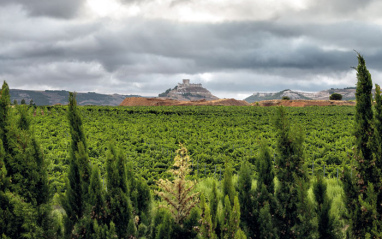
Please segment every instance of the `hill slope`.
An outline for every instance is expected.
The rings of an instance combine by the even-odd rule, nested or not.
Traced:
[[[342,95],[344,100],[355,100],[355,93],[356,89],[352,87],[341,89],[333,89],[325,90],[317,92],[312,92],[294,91],[289,89],[274,93],[255,93],[245,99],[244,100],[250,103],[258,101],[269,100],[278,100],[285,96],[289,97],[292,100],[329,100],[329,96],[334,93],[338,93]]]
[[[22,99],[24,99],[28,105],[31,99],[37,105],[46,105],[63,104],[63,105],[68,103],[68,98],[69,92],[67,91],[50,90],[42,91],[21,90],[17,89],[10,89],[11,103],[16,99],[19,105]],[[111,95],[94,93],[95,92],[90,92],[86,93],[77,93],[77,97],[76,97],[78,105],[105,105],[116,106],[120,104],[126,97],[132,97],[137,95],[121,95],[115,94]]]

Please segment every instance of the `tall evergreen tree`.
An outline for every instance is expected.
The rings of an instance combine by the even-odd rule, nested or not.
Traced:
[[[373,148],[373,139],[374,135],[372,101],[372,83],[371,76],[366,66],[364,58],[358,53],[358,65],[356,69],[357,73],[356,105],[355,122],[355,129],[354,133],[356,138],[356,158],[358,162],[358,171],[360,179],[358,182],[362,192],[367,187],[367,183],[370,182],[374,184],[379,182],[378,172],[376,172],[375,161],[373,154],[375,151]]]
[[[276,236],[275,229],[273,229],[266,233],[265,227],[269,229],[270,225],[274,225],[273,219],[271,215],[274,215],[276,210],[276,201],[274,195],[274,176],[272,159],[266,140],[262,140],[261,143],[260,151],[256,166],[258,172],[257,185],[256,189],[253,194],[251,205],[251,217],[249,227],[249,233],[257,238],[264,238],[270,235]],[[263,218],[270,218],[273,220],[271,222],[263,220]],[[261,210],[267,205],[267,210]],[[266,215],[267,212],[270,215]]]
[[[236,191],[232,181],[232,176],[233,172],[231,164],[226,159],[225,166],[225,170],[223,180],[223,196],[224,198],[227,194],[229,198],[231,203],[231,207],[234,203],[234,198],[236,194]]]
[[[61,204],[66,213],[64,220],[65,232],[67,238],[70,238],[73,230],[74,225],[80,220],[84,213],[85,207],[83,199],[82,188],[80,173],[78,165],[76,161],[73,159],[69,166],[68,178],[66,182],[66,189],[65,196],[61,197]]]
[[[97,223],[100,224],[106,222],[107,213],[106,210],[105,197],[105,193],[101,183],[100,177],[99,170],[97,166],[94,166],[93,171],[92,169],[92,174],[89,187],[89,203],[91,207],[91,217],[93,220],[97,220]]]
[[[4,80],[3,86],[2,84],[0,103],[0,136],[4,146],[5,152],[8,153],[7,132],[7,127],[9,123],[8,119],[10,100],[9,87],[7,83]]]
[[[90,183],[91,170],[89,156],[88,158],[88,153],[86,139],[85,134],[83,129],[82,120],[78,107],[77,108],[76,94],[72,92],[69,92],[69,97],[68,114],[69,124],[71,139],[71,145],[70,156],[71,160],[76,160],[79,168],[82,181],[83,195],[83,199],[87,200],[88,191],[88,187]]]
[[[234,203],[232,208],[231,203],[228,195],[225,195],[224,202],[224,209],[223,213],[224,221],[224,225],[222,231],[222,238],[230,238],[234,239],[237,232],[237,231],[241,230],[239,224],[240,226],[240,205],[239,200],[237,196],[234,197]]]
[[[218,210],[219,199],[217,185],[215,179],[213,182],[212,189],[212,193],[210,197],[210,202],[209,200],[210,206],[211,218],[213,225],[214,230],[217,226],[218,218],[217,214]]]
[[[332,201],[328,198],[327,193],[327,184],[322,177],[318,176],[316,181],[313,184],[313,191],[317,205],[316,209],[318,221],[318,230],[319,238],[323,239],[326,238],[330,239],[339,238],[338,233],[339,235],[339,230],[335,226],[335,219],[330,213]]]
[[[301,129],[292,129],[289,122],[286,111],[283,107],[279,107],[276,115],[275,122],[277,137],[276,175],[279,181],[279,186],[276,191],[275,195],[278,203],[278,207],[276,214],[278,220],[277,225],[279,232],[280,238],[295,238],[296,236],[294,228],[299,224],[298,205],[299,205],[298,196],[298,189],[297,180],[305,180],[306,174],[304,170],[303,143],[304,138]]]
[[[107,153],[106,169],[107,173],[107,202],[109,206],[109,219],[115,223],[116,231],[119,238],[128,238],[135,235],[135,231],[131,227],[129,228],[130,221],[133,221],[132,214],[132,208],[130,200],[128,194],[128,184],[126,176],[125,158],[121,153],[116,150],[112,144],[111,144]]]
[[[86,140],[79,111],[77,107],[75,93],[69,92],[69,108],[68,113],[69,125],[71,136],[71,144],[68,179],[66,185],[67,190],[64,196],[61,197],[61,203],[66,213],[65,222],[65,233],[68,238],[74,231],[73,229],[75,225],[84,215],[89,198],[89,189],[91,169],[86,146]]]
[[[30,127],[30,121],[26,107],[18,107],[19,114],[17,116],[9,111],[9,90],[8,85],[4,81],[0,105],[2,117],[0,117],[2,138],[4,138],[6,143],[2,142],[1,147],[1,154],[6,160],[3,168],[9,178],[9,183],[6,184],[10,194],[3,194],[2,203],[7,209],[3,211],[7,217],[5,223],[7,235],[13,238],[23,235],[26,237],[54,237],[54,227],[52,218],[50,201],[52,197],[49,186],[46,161],[45,163],[42,151]],[[28,211],[23,215],[22,210]]]
[[[204,195],[202,194],[200,198],[200,206],[202,215],[201,216],[200,225],[199,236],[204,239],[211,238],[216,239],[217,237],[214,230],[213,224],[211,219],[210,208],[208,204],[206,202]]]
[[[376,167],[379,175],[382,175],[382,98],[380,86],[376,84],[375,87],[375,102],[376,100],[375,109],[375,123],[374,140],[375,144],[374,149],[375,147],[375,153]],[[378,202],[382,202],[382,194],[381,190],[377,190],[377,196]],[[376,189],[382,189],[382,183],[380,178],[379,184],[377,181],[376,185]],[[380,216],[381,214],[382,216],[382,205],[377,206],[377,210]]]
[[[251,197],[253,192],[252,191],[252,172],[249,163],[246,161],[244,161],[241,166],[239,173],[238,184],[238,196],[241,208],[241,222],[243,223],[246,228],[247,224],[251,224],[252,223],[251,208]]]
[[[375,130],[380,127],[379,123],[380,105],[380,96],[376,96],[377,105],[376,106],[376,118],[373,117],[372,100],[372,83],[371,76],[366,66],[364,58],[357,52],[358,60],[358,66],[355,68],[357,72],[356,107],[354,134],[356,138],[355,144],[355,158],[357,162],[357,178],[355,187],[358,193],[354,194],[350,192],[346,192],[347,196],[351,196],[354,198],[347,198],[347,203],[353,203],[350,207],[355,209],[352,214],[352,223],[351,228],[355,237],[363,238],[369,236],[379,238],[377,231],[382,231],[382,219],[381,214],[375,213],[381,210],[382,205],[378,203],[374,203],[374,198],[378,199],[380,190],[374,191],[375,187],[380,188],[381,182],[381,176],[380,178],[381,169],[377,167],[380,156],[378,154],[380,145],[378,145],[379,137]],[[345,189],[351,190],[354,187],[347,185]]]

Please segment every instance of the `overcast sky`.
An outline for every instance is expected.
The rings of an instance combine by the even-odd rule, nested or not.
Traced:
[[[0,0],[0,81],[6,80],[11,88],[41,90],[67,90],[81,92],[94,91],[100,93],[138,94],[146,96],[155,96],[185,79],[200,83],[218,97],[242,99],[255,92],[276,91],[287,89],[313,91],[352,86],[356,85],[356,72],[349,67],[357,66],[356,50],[364,56],[374,83],[382,84],[382,1],[378,0],[234,0],[43,0]]]

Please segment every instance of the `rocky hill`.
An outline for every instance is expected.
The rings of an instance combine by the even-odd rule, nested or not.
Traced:
[[[182,101],[190,101],[205,100],[209,101],[214,100],[220,99],[219,98],[211,94],[212,93],[205,88],[203,88],[201,84],[193,84],[188,81],[190,80],[185,79],[184,78],[183,83],[180,83],[172,89],[171,88],[162,93],[158,95],[160,97]]]
[[[287,89],[279,92],[271,93],[255,93],[244,100],[250,103],[259,101],[268,100],[278,100],[285,96],[289,97],[292,100],[329,100],[329,96],[334,93],[338,93],[342,95],[344,100],[355,100],[355,91],[356,91],[355,87],[349,87],[342,89],[334,89],[334,88],[327,90],[316,92],[311,92],[295,91]]]
[[[32,99],[36,105],[41,105],[68,104],[68,100],[69,92],[64,90],[60,91],[56,90],[36,91],[13,89],[10,89],[11,103],[16,99],[19,105],[23,98],[26,102],[28,105]],[[111,95],[94,93],[95,92],[89,92],[87,93],[77,93],[77,97],[76,97],[78,105],[103,105],[118,106],[125,98],[130,97],[140,97],[136,95],[121,95],[115,94]]]

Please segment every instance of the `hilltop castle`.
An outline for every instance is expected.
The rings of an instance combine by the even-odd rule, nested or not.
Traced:
[[[165,92],[158,95],[161,97],[165,97],[173,99],[186,101],[195,100],[214,100],[218,99],[217,97],[213,95],[206,89],[201,86],[203,85],[199,83],[195,84],[191,83],[189,79],[183,79],[183,83],[179,83],[176,87],[172,89],[169,89]]]
[[[181,90],[186,88],[195,87],[202,87],[202,84],[201,83],[195,84],[191,83],[193,84],[190,84],[190,80],[188,79],[183,79],[183,83],[178,83],[178,88],[176,89]]]

